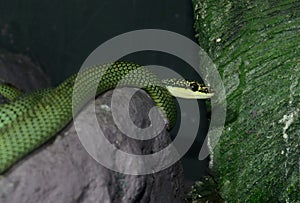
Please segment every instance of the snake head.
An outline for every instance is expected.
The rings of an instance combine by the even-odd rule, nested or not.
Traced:
[[[211,90],[210,87],[196,81],[190,81],[182,79],[164,79],[166,80],[162,80],[162,82],[170,93],[172,95],[176,97],[188,99],[207,99],[211,98],[214,94]]]

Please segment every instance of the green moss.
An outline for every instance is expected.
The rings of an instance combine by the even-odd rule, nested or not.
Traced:
[[[197,181],[192,187],[190,191],[187,195],[185,200],[189,203],[202,203],[209,202],[220,203],[224,202],[219,193],[217,184],[215,180],[210,176],[205,176],[207,177],[204,177],[203,181]]]
[[[265,1],[228,0],[224,1],[202,0],[193,0],[195,11],[195,28],[198,34],[199,43],[208,53],[216,64],[222,77],[227,94],[227,116],[225,128],[217,147],[214,151],[214,164],[213,171],[216,177],[223,198],[230,202],[300,202],[299,163],[300,150],[299,146],[300,140],[300,63],[299,59],[300,53],[300,2],[295,0]]]

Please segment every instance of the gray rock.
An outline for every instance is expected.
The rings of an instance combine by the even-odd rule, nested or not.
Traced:
[[[0,201],[4,203],[22,203],[33,202],[54,203],[82,202],[86,203],[103,202],[183,202],[183,171],[179,162],[164,170],[153,174],[136,176],[134,175],[126,175],[112,171],[104,167],[92,158],[82,145],[73,124],[64,130],[51,142],[39,149],[17,164],[4,176],[0,182]],[[148,154],[158,151],[168,145],[171,141],[165,127],[163,131],[154,139],[142,141],[137,140],[127,137],[119,131],[114,122],[111,113],[110,103],[112,91],[100,96],[96,101],[96,113],[98,121],[107,139],[118,148],[129,153],[142,154]],[[133,98],[130,103],[130,114],[133,121],[137,126],[144,127],[148,126],[150,122],[147,116],[147,112],[153,105],[151,98],[143,92],[138,92]],[[98,127],[86,121],[93,115],[93,108],[86,107],[86,110],[80,113],[80,122],[83,122],[92,129]],[[118,164],[123,160],[117,160],[110,154],[108,154],[113,164]],[[160,161],[164,161],[167,157],[161,157]],[[122,102],[122,98],[116,101]],[[130,162],[124,165],[130,166]]]
[[[17,87],[26,92],[38,89],[47,87],[51,86],[49,80],[38,65],[34,64],[31,59],[26,56],[19,54],[15,54],[11,53],[1,50],[0,55],[0,79],[13,85]]]

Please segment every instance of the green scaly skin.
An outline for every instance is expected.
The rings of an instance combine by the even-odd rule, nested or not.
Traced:
[[[0,79],[0,92],[2,96],[11,101],[15,99],[21,95],[22,93],[22,91],[21,91],[12,85],[10,84],[6,84],[2,82],[1,81]]]
[[[169,129],[174,126],[176,119],[176,108],[172,97],[164,87],[160,86],[161,82],[154,74],[136,64],[121,62],[99,66],[94,66],[86,69],[79,74],[72,76],[56,88],[49,90],[39,91],[26,96],[22,96],[9,103],[0,106],[0,175],[8,170],[12,165],[32,151],[37,148],[57,134],[61,130],[73,119],[73,106],[75,115],[94,95],[92,90],[96,83],[98,86],[96,93],[98,95],[119,85],[141,87],[149,94],[156,104],[163,112],[169,120]],[[130,75],[122,78],[130,72]],[[78,75],[80,79],[75,79]],[[73,98],[73,90],[75,95]]]
[[[44,96],[45,95],[50,92],[50,89],[46,89],[42,90],[39,90],[29,94],[25,94],[20,96],[16,95],[18,97],[14,97],[12,101],[9,103],[2,104],[0,107],[0,129],[7,125],[9,125],[13,124],[13,121],[30,109],[32,106],[37,104]],[[0,86],[0,94],[2,94],[2,89]]]

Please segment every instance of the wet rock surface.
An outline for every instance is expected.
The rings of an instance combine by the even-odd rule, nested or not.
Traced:
[[[226,124],[218,145],[214,150],[213,171],[219,185],[220,192],[223,198],[229,202],[299,202],[299,182],[300,128],[300,72],[299,53],[300,40],[299,36],[300,22],[300,2],[287,0],[275,1],[254,1],[232,0],[217,3],[211,0],[200,1],[194,0],[195,17],[196,21],[195,25],[200,45],[204,48],[216,64],[223,80],[226,92],[227,109]]]

